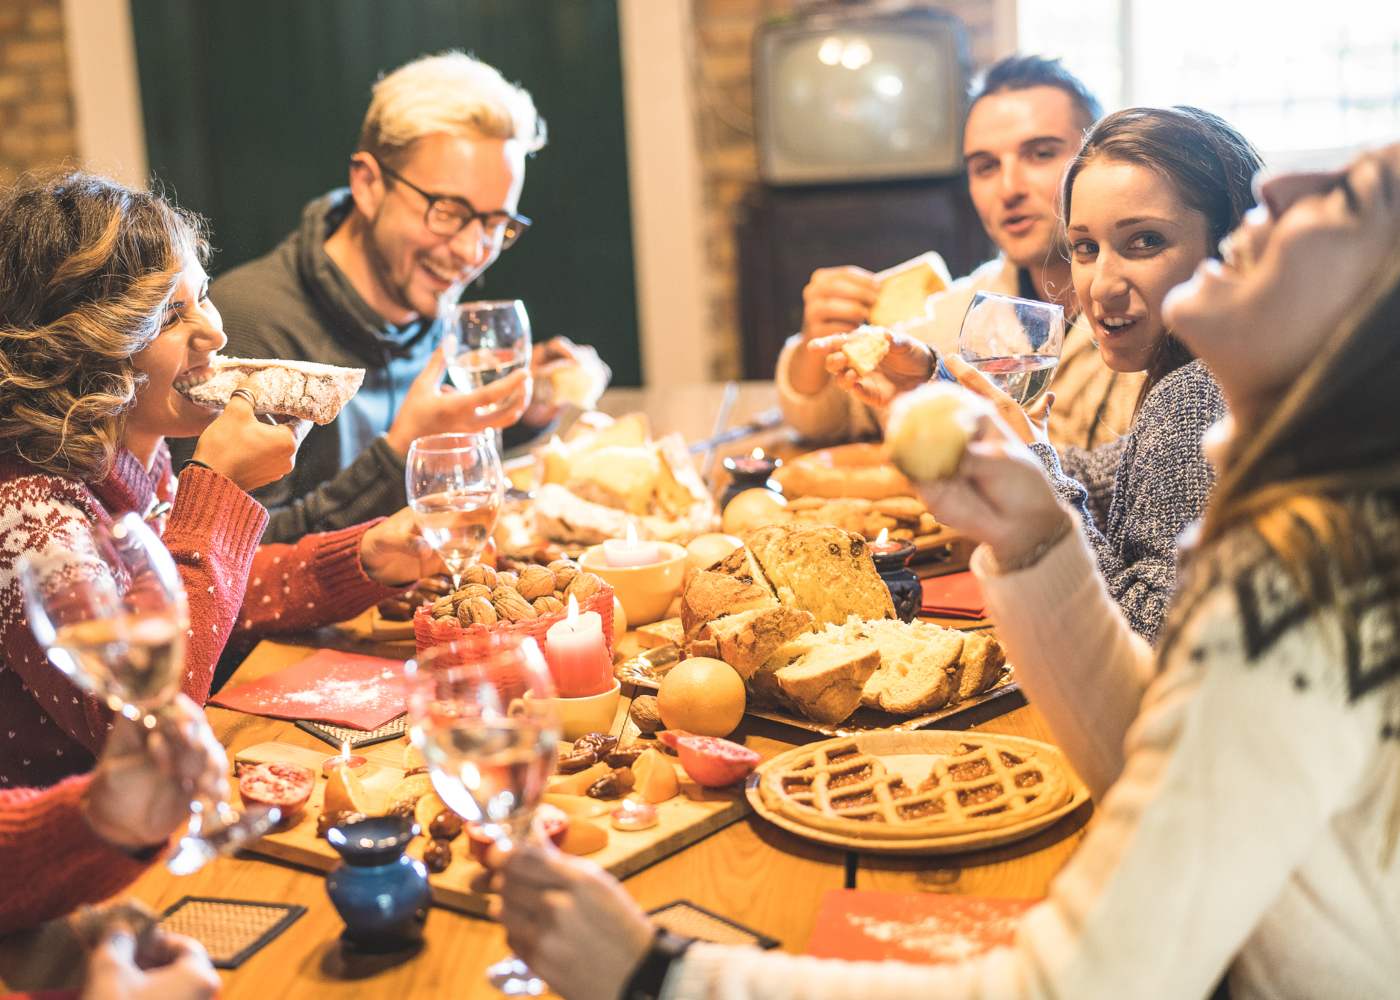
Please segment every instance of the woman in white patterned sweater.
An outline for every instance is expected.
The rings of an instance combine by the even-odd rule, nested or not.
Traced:
[[[946,365],[964,385],[992,400],[1005,420],[1040,457],[1064,500],[1079,509],[1102,576],[1133,629],[1151,642],[1156,636],[1175,586],[1178,535],[1204,511],[1214,474],[1200,449],[1204,432],[1225,414],[1225,403],[1210,373],[1174,335],[1163,318],[1164,296],[1207,258],[1253,202],[1249,182],[1262,163],[1250,144],[1224,120],[1196,108],[1128,108],[1099,120],[1067,168],[1063,191],[1071,274],[1082,323],[1088,324],[1105,365],[1117,372],[1146,372],[1146,379],[1128,434],[1094,450],[1052,447],[1044,424],[1053,395],[1046,396],[1032,416],[960,358],[945,358]],[[892,378],[884,370],[861,380],[846,370],[840,381],[863,399],[911,386],[908,378]],[[844,355],[830,356],[828,365],[845,366]]]
[[[1026,913],[1013,945],[966,963],[937,967],[828,961],[697,944],[670,958],[652,947],[653,929],[619,885],[590,867],[535,846],[506,862],[504,918],[511,946],[569,1000],[653,994],[668,1000],[912,997],[1198,1000],[1226,973],[1235,1000],[1393,997],[1400,978],[1400,859],[1400,654],[1400,424],[1393,416],[1393,382],[1400,365],[1400,148],[1399,143],[1362,156],[1338,174],[1277,176],[1260,184],[1261,205],[1228,239],[1223,261],[1205,260],[1165,307],[1179,337],[1213,369],[1234,414],[1213,431],[1209,449],[1222,472],[1197,540],[1185,554],[1184,583],[1155,654],[1109,598],[1072,511],[1058,501],[1038,461],[1001,421],[989,418],[952,481],[921,486],[937,516],[982,540],[972,562],[1018,676],[1100,803],[1095,823],[1043,902]]]

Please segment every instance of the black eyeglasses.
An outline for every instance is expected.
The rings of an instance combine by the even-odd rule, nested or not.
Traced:
[[[470,202],[460,196],[435,194],[424,190],[408,180],[396,171],[381,163],[380,168],[385,175],[406,186],[424,198],[427,202],[424,218],[425,227],[436,236],[454,237],[474,221],[479,221],[486,239],[500,251],[510,248],[531,225],[530,218],[504,211],[478,212]]]

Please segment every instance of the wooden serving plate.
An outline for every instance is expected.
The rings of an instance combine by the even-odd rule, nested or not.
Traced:
[[[657,805],[660,824],[644,831],[619,831],[610,827],[606,812],[591,822],[609,829],[607,846],[587,857],[622,879],[676,852],[749,814],[749,805],[739,790],[709,790],[693,784],[676,766],[683,794]],[[321,751],[275,742],[256,744],[236,753],[236,761],[253,763],[282,761],[310,768],[317,774],[316,788],[299,820],[291,827],[271,833],[246,849],[252,853],[329,873],[342,861],[325,839],[316,835],[326,781],[321,775],[321,763],[336,751]],[[446,871],[428,875],[435,903],[475,915],[488,915],[488,896],[471,891],[470,884],[483,869],[468,856],[465,832],[452,842],[453,859]],[[370,762],[356,773],[368,791],[385,799],[402,777],[403,740],[355,750]],[[407,852],[420,859],[429,841],[426,835],[415,838]],[[598,804],[609,809],[615,802]]]
[[[929,773],[934,757],[948,754],[970,736],[987,736],[1012,749],[1020,748],[1061,766],[1069,780],[1069,795],[1061,805],[1047,813],[1003,827],[970,833],[923,838],[883,839],[876,836],[852,837],[805,825],[767,807],[760,790],[761,777],[774,767],[783,767],[790,754],[812,750],[812,743],[763,762],[745,782],[745,792],[754,811],[764,819],[797,836],[839,848],[866,853],[927,855],[947,854],[984,849],[1024,839],[1056,823],[1090,800],[1090,793],[1058,748],[1044,742],[998,734],[935,731],[873,732],[861,734],[857,739],[862,751],[881,757],[890,771],[917,782]]]

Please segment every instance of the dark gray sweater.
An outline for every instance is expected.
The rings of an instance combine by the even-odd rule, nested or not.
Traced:
[[[1202,516],[1215,476],[1200,447],[1204,432],[1227,413],[1223,396],[1204,364],[1197,359],[1168,374],[1147,394],[1128,434],[1111,444],[1091,450],[1068,448],[1058,455],[1049,445],[1033,445],[1061,498],[1077,509],[1110,593],[1122,609],[1132,628],[1149,641],[1154,641],[1176,587],[1178,537],[1186,526]]]
[[[399,328],[387,323],[362,299],[324,250],[325,241],[352,209],[348,189],[339,189],[312,202],[304,209],[301,225],[270,253],[227,272],[211,284],[211,299],[222,314],[229,345],[221,352],[229,356],[318,362],[366,369],[363,385],[330,425],[313,427],[300,449],[293,472],[255,493],[272,514],[263,542],[292,542],[309,533],[337,529],[391,513],[405,505],[404,461],[383,439],[405,393],[439,341],[440,323],[419,321]],[[172,452],[178,461],[192,453],[193,441],[172,442]]]

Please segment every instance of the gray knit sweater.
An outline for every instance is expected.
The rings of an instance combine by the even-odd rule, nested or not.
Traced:
[[[1046,444],[1031,446],[1044,465],[1060,498],[1077,509],[1110,594],[1122,609],[1134,631],[1153,642],[1176,587],[1177,539],[1184,528],[1202,515],[1215,476],[1200,447],[1204,432],[1227,413],[1223,396],[1204,364],[1197,359],[1171,372],[1152,388],[1136,415],[1128,435],[1093,451],[1068,447],[1060,454]]]

